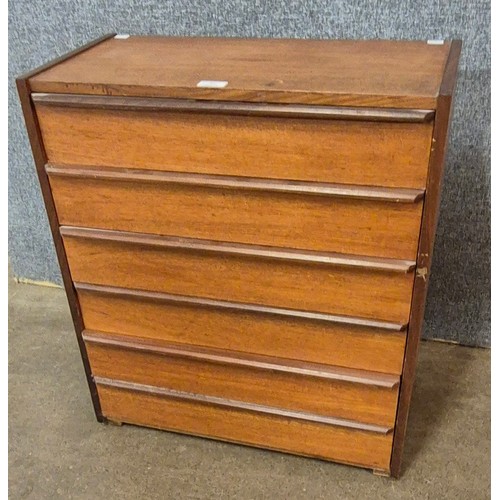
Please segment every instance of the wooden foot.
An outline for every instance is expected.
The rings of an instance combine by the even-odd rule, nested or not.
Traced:
[[[116,426],[122,426],[123,422],[115,420],[109,419],[108,417],[107,422],[107,423]]]
[[[385,470],[379,469],[373,469],[373,474],[377,476],[388,477],[390,477],[390,472]]]

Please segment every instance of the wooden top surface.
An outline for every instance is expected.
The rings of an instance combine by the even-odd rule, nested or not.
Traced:
[[[429,44],[425,41],[394,41],[372,40],[360,41],[161,37],[131,36],[125,39],[110,38],[43,71],[30,78],[32,92],[48,92],[130,96],[154,96],[258,102],[291,103],[431,109],[435,108],[451,43]],[[226,88],[212,89],[196,87],[201,80],[228,81]]]

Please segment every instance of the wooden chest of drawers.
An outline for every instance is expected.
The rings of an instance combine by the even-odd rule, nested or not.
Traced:
[[[97,418],[188,433],[357,465],[386,474],[399,475],[429,273],[460,42],[321,41],[206,39],[113,36],[109,35],[22,77],[17,82],[34,156]]]

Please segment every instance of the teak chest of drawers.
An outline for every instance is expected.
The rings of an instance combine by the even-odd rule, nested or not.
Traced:
[[[461,42],[325,41],[133,37],[108,35],[17,80],[32,148],[93,401],[98,420],[132,423],[353,464],[398,477],[413,382],[436,224],[452,100]]]

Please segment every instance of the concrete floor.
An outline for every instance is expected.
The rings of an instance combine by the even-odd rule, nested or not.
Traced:
[[[62,290],[58,289],[11,283],[10,287],[9,348],[9,497],[36,499],[198,499],[410,499],[445,498],[478,500],[489,498],[490,482],[490,351],[430,342],[422,343],[418,374],[405,450],[404,475],[399,481],[378,477],[365,470],[309,459],[125,425],[121,427],[99,424],[95,420],[66,300]]]

